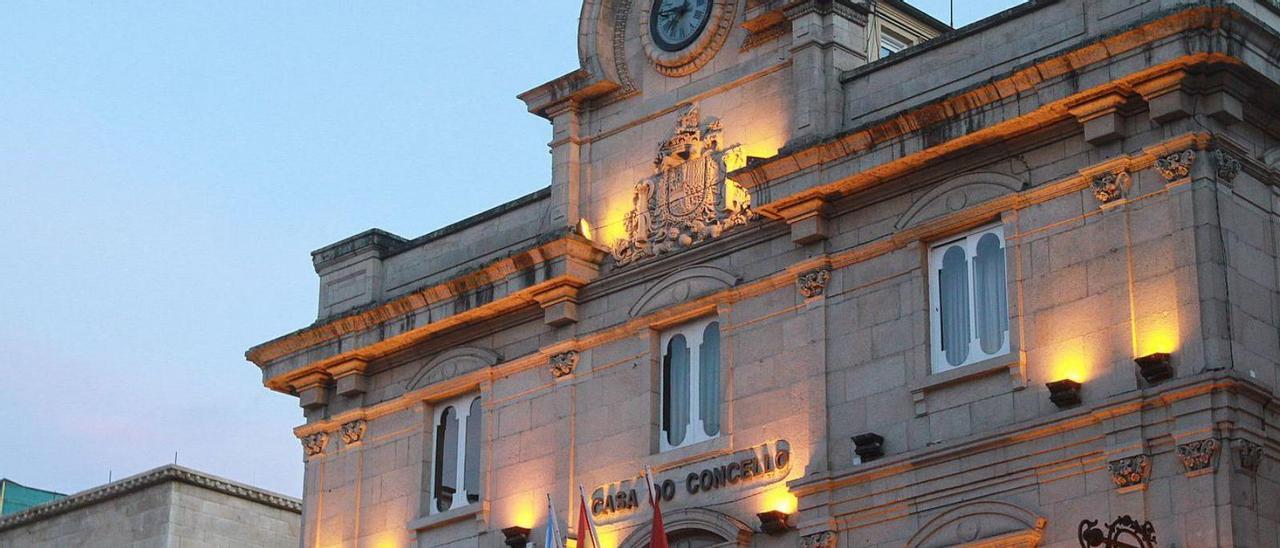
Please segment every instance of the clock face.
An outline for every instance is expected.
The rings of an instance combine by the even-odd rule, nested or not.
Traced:
[[[694,42],[705,28],[711,17],[712,0],[654,0],[650,21],[650,31],[654,44],[660,49],[671,52],[682,50]]]

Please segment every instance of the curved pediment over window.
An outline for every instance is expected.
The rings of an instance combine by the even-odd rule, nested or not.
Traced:
[[[900,230],[977,204],[1020,191],[1024,188],[1024,182],[1010,175],[996,172],[974,172],[957,177],[932,189],[916,200],[896,224],[896,228]]]
[[[661,279],[646,291],[629,310],[630,317],[637,317],[659,309],[732,287],[737,283],[738,277],[724,270],[709,266],[695,266],[671,274]]]
[[[747,524],[726,514],[704,508],[686,508],[673,511],[664,511],[663,515],[665,528],[669,539],[674,541],[687,540],[686,546],[749,546],[753,530]],[[622,548],[641,548],[649,546],[651,538],[651,529],[647,527],[639,527],[618,545]],[[720,540],[713,544],[708,541]],[[675,541],[672,546],[680,546]]]
[[[427,361],[410,380],[406,387],[406,391],[412,391],[458,376],[495,365],[501,361],[501,357],[496,353],[487,349],[476,347],[462,347],[446,351],[439,354]]]
[[[1271,169],[1276,171],[1280,171],[1280,147],[1276,147],[1266,152],[1263,156],[1264,163]]]
[[[905,544],[909,548],[933,548],[949,546],[1036,547],[1042,538],[1046,522],[1045,518],[1016,505],[1000,501],[977,501],[963,504],[934,516]]]

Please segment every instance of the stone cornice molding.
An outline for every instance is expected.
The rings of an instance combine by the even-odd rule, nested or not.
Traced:
[[[1094,426],[1117,417],[1133,414],[1214,393],[1228,393],[1262,402],[1276,399],[1275,393],[1251,379],[1233,370],[1214,370],[1168,382],[1157,387],[1144,389],[1115,396],[1094,406],[1077,408],[1068,413],[1047,416],[1007,426],[996,431],[967,437],[952,443],[889,456],[873,462],[804,477],[787,483],[792,493],[801,498],[816,493],[891,477],[935,464],[952,461],[997,448]],[[1095,457],[1104,458],[1102,450],[1096,450]]]
[[[224,479],[175,465],[167,465],[60,499],[33,507],[27,510],[0,518],[0,532],[69,512],[171,481],[175,481],[207,489],[256,503],[299,514],[302,510],[302,501],[289,497],[229,480]]]
[[[479,270],[414,292],[369,310],[340,318],[296,332],[252,348],[245,356],[261,368],[279,359],[352,334],[378,328],[380,324],[450,299],[492,280],[506,279],[535,265],[562,260],[566,265],[563,273],[490,302],[358,349],[313,362],[307,366],[267,379],[265,385],[275,390],[289,392],[317,378],[317,373],[333,377],[331,369],[340,370],[353,360],[367,362],[425,339],[446,330],[468,323],[494,317],[546,300],[550,304],[562,302],[576,295],[576,290],[597,277],[606,252],[580,237],[568,236],[519,254],[496,261]]]
[[[765,187],[817,169],[824,169],[872,151],[878,147],[926,130],[942,121],[961,117],[975,110],[990,109],[991,105],[1069,75],[1118,54],[1131,51],[1183,33],[1219,27],[1224,21],[1243,17],[1235,7],[1197,7],[1187,8],[1121,33],[1110,35],[1024,67],[998,80],[974,85],[969,89],[878,121],[874,121],[815,144],[782,151],[774,157],[750,161],[746,167],[731,172],[730,177],[751,189]],[[830,182],[813,186],[758,206],[761,214],[777,218],[781,210],[816,197],[842,196],[918,169],[920,165],[952,153],[1073,118],[1072,108],[1081,116],[1096,115],[1092,107],[1115,107],[1119,98],[1133,95],[1134,86],[1192,66],[1213,64],[1240,65],[1240,60],[1218,50],[1189,53],[1143,71],[1118,78],[1105,85],[1055,101],[1016,118],[1002,121],[936,145]]]

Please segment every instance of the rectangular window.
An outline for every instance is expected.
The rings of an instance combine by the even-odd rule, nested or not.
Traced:
[[[1007,293],[1005,244],[1001,225],[985,228],[931,247],[929,254],[930,317],[932,369],[935,374],[1007,354],[1010,350]]]
[[[909,40],[887,30],[882,27],[880,31],[880,53],[879,58],[884,58],[901,51],[912,45]]]
[[[662,352],[661,391],[661,431],[660,450],[665,451],[690,445],[715,438],[720,434],[722,393],[721,384],[720,335],[719,322],[714,319],[706,319],[689,323],[663,332],[660,338],[660,347]]]
[[[479,396],[472,394],[441,403],[436,408],[433,421],[434,435],[433,467],[431,485],[431,513],[436,514],[480,502],[480,473],[482,413]]]

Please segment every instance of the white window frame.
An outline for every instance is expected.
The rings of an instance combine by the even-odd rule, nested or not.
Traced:
[[[988,354],[982,351],[978,336],[976,312],[976,285],[974,261],[976,256],[978,243],[984,235],[993,234],[999,239],[1005,263],[1005,282],[1001,288],[1006,294],[1006,317],[1010,315],[1008,293],[1008,252],[1003,225],[997,223],[930,245],[928,258],[929,272],[929,308],[931,372],[935,374],[950,371],[1008,355],[1011,349],[1011,328],[1006,327],[1001,348],[994,353]],[[954,366],[948,363],[942,343],[940,279],[939,275],[945,250],[955,245],[960,245],[966,253],[969,299],[968,316],[970,328],[969,351],[964,362]]]
[[[882,24],[879,31],[879,47],[876,52],[879,52],[879,58],[884,58],[902,51],[914,45],[909,40],[899,35],[894,31],[886,29]],[[883,50],[889,50],[889,54],[884,54]]]
[[[724,431],[723,409],[724,401],[723,383],[721,385],[721,401],[717,402],[721,412],[720,430],[714,435],[707,435],[701,414],[701,356],[699,350],[702,344],[705,330],[711,323],[720,322],[718,317],[713,316],[682,324],[663,330],[659,339],[658,358],[658,391],[659,397],[658,416],[659,443],[660,453],[689,446],[718,438]],[[678,445],[670,445],[667,433],[663,428],[666,396],[663,379],[666,355],[668,344],[676,335],[683,335],[689,347],[690,360],[689,367],[689,422],[686,426],[685,439]],[[723,353],[724,332],[722,323],[720,323],[721,348],[716,349],[719,360],[721,378],[724,378],[725,363]]]
[[[472,403],[481,398],[480,394],[474,392],[448,400],[440,402],[435,406],[431,423],[432,439],[431,452],[432,458],[430,479],[427,502],[430,515],[449,513],[472,504],[467,499],[465,484],[466,465],[468,457],[466,443],[467,433],[466,426],[471,410]],[[444,410],[452,406],[457,411],[459,430],[457,438],[455,481],[457,486],[449,509],[442,511],[438,509],[435,503],[436,471],[438,465],[435,461],[436,449],[440,442],[438,425]],[[478,498],[482,498],[482,493],[474,493]],[[481,458],[481,455],[476,455],[472,458]],[[483,447],[483,438],[480,443]]]

